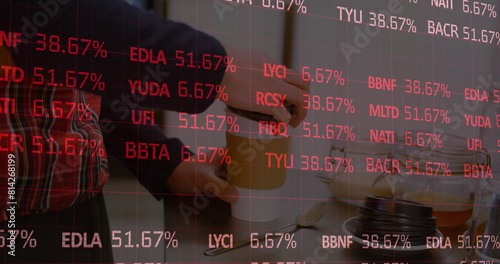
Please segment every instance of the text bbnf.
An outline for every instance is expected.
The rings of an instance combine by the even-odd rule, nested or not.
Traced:
[[[22,38],[22,34],[17,32],[9,32],[1,31],[0,29],[0,46],[4,46],[12,48],[12,47],[16,48],[22,41],[21,36]]]

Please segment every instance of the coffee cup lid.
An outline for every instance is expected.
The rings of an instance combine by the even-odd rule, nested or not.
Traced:
[[[417,202],[387,197],[377,196],[366,196],[364,204],[365,207],[373,209],[392,213],[405,215],[411,217],[432,217],[433,208]]]
[[[406,215],[371,209],[363,206],[358,207],[358,213],[367,217],[372,218],[377,218],[384,219],[389,221],[402,223],[406,223],[414,225],[430,225],[436,223],[436,217],[433,216],[429,217],[411,217]]]

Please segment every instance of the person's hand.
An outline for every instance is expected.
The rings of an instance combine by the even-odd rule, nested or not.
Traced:
[[[237,189],[222,178],[217,176],[220,173],[226,173],[224,170],[226,164],[222,164],[223,157],[213,152],[202,154],[200,153],[196,160],[207,160],[207,162],[200,162],[184,161],[177,166],[168,178],[166,182],[167,186],[172,193],[179,194],[197,194],[214,195],[226,202],[231,203],[237,200],[238,194]]]
[[[221,85],[226,86],[225,92],[228,98],[226,104],[232,107],[244,110],[258,112],[274,116],[277,121],[289,124],[294,128],[298,126],[306,116],[307,111],[304,107],[304,94],[309,93],[309,82],[303,81],[300,73],[287,68],[286,79],[282,79],[275,77],[268,77],[264,76],[264,63],[277,64],[266,54],[258,51],[242,50],[238,50],[226,48],[229,57],[234,57],[233,64],[237,66],[236,72],[226,71]],[[286,96],[286,101],[293,104],[295,107],[294,115],[290,115],[286,108],[281,104],[277,106],[261,105],[257,105],[257,92],[270,93],[275,93]]]

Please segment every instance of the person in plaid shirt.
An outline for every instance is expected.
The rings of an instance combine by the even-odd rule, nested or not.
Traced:
[[[13,78],[0,80],[0,99],[11,104],[0,111],[0,162],[5,162],[11,153],[15,155],[16,169],[15,195],[16,211],[15,228],[33,230],[46,239],[34,249],[17,248],[15,257],[9,255],[9,248],[4,248],[3,255],[5,262],[48,262],[80,262],[113,263],[107,215],[101,190],[109,178],[107,156],[113,156],[120,160],[158,200],[166,193],[191,193],[195,190],[203,190],[207,183],[214,183],[221,188],[213,190],[214,194],[229,203],[237,199],[236,189],[215,175],[220,165],[216,164],[183,162],[181,155],[182,144],[180,140],[167,138],[159,128],[153,125],[135,125],[130,116],[116,111],[117,107],[126,107],[130,110],[139,110],[141,106],[191,113],[200,113],[207,109],[216,98],[216,93],[202,98],[180,96],[177,89],[179,81],[227,85],[229,98],[227,104],[241,109],[273,114],[280,120],[296,127],[304,118],[306,113],[302,106],[302,95],[308,91],[308,84],[303,82],[298,74],[288,74],[287,80],[264,78],[260,72],[252,70],[271,60],[263,54],[225,49],[217,40],[184,24],[164,20],[127,4],[123,0],[89,1],[64,0],[34,1],[0,1],[0,30],[4,32],[22,32],[22,43],[8,49],[0,45],[0,67],[0,76],[5,76],[10,67],[21,67],[25,75],[21,82]],[[97,39],[105,43],[109,52],[106,59],[53,52],[45,44],[50,42],[51,35],[62,38]],[[106,89],[100,90],[87,85],[78,89],[53,84],[40,78],[40,68],[57,72],[74,71],[102,73],[102,81],[106,83]],[[126,104],[119,99],[131,95],[129,80],[141,80],[157,67],[169,74],[161,80],[169,86],[169,96],[146,96]],[[193,54],[195,61],[203,61],[203,54],[235,56],[235,64],[245,66],[236,73],[225,73],[225,66],[216,70],[193,67],[178,67],[174,58],[178,50]],[[289,101],[296,105],[297,112],[291,116],[284,107],[256,106],[254,86],[286,94]],[[159,159],[128,159],[124,142],[139,142],[168,146],[168,154]],[[61,248],[61,232],[100,233],[103,248]],[[0,221],[4,230],[12,229],[9,225],[11,198],[8,194],[8,172],[0,169]],[[145,63],[131,60],[131,47],[163,51],[168,59]],[[54,83],[65,83],[65,74],[54,74]],[[85,105],[85,114],[74,109]],[[44,11],[47,18],[46,24],[40,20]]]

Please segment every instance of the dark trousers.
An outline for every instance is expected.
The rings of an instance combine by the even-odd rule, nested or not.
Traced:
[[[7,222],[0,223],[1,234],[0,239],[0,244],[2,251],[2,263],[113,263],[109,223],[103,194],[101,193],[93,199],[83,202],[63,211],[24,216],[17,216],[15,220],[16,229],[22,230],[17,237],[15,245],[15,256],[9,255],[8,241],[6,232],[7,228]],[[32,233],[32,237],[28,240],[27,236]]]

